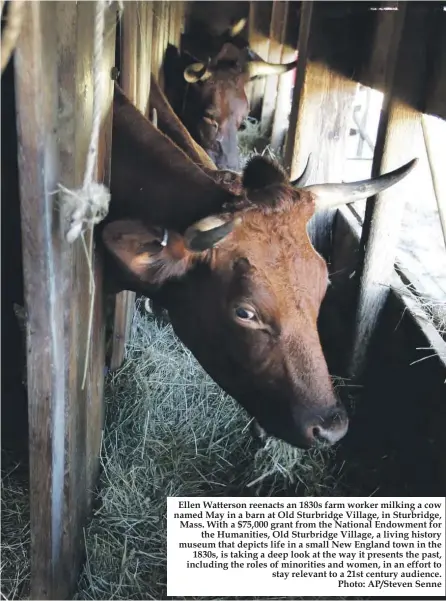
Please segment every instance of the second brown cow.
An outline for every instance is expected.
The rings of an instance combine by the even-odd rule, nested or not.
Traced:
[[[172,47],[166,56],[165,75],[167,95],[176,112],[196,142],[202,146],[219,169],[240,170],[240,159],[237,140],[237,133],[249,112],[249,103],[245,89],[249,81],[256,78],[282,74],[296,67],[296,61],[286,64],[275,64],[264,61],[250,49],[245,41],[238,35],[247,20],[243,19],[206,49],[202,49],[201,53],[206,59],[197,60],[185,51],[178,53]]]

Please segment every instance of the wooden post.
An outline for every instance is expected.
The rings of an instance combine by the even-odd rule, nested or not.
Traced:
[[[269,43],[269,30],[272,12],[272,2],[269,0],[260,2],[250,2],[249,19],[248,25],[249,31],[248,35],[250,48],[266,61],[268,57]],[[260,118],[263,96],[266,82],[265,78],[260,78],[252,82],[247,86],[247,95],[250,101],[251,112]]]
[[[173,40],[178,46],[181,32],[181,24],[180,19],[184,11],[184,6],[182,2],[171,3],[159,2],[138,1],[126,3],[122,19],[121,57],[121,81],[124,92],[140,111],[150,118],[147,113],[150,90],[150,78],[151,72],[162,88],[162,67],[165,51],[169,42]],[[129,338],[131,324],[134,312],[135,293],[130,291],[124,291],[116,295],[113,340],[110,364],[110,369],[115,370],[121,366],[124,358],[125,346]],[[174,17],[175,13],[180,16]]]
[[[287,1],[279,0],[274,0],[273,3],[270,30],[270,35],[269,48],[267,60],[273,63],[280,63],[283,55],[283,45],[286,29],[288,10],[289,6]],[[279,82],[283,78],[278,76],[270,76],[266,78],[261,113],[261,131],[266,135],[270,136],[277,104],[276,104]]]
[[[285,145],[285,165],[292,179],[296,177],[302,172],[310,153],[312,158],[308,183],[339,182],[343,180],[347,139],[350,127],[350,120],[357,84],[332,70],[322,63],[311,60],[317,49],[313,47],[318,33],[317,28],[324,28],[323,18],[315,17],[318,3],[304,2],[302,6],[298,48],[298,63],[289,130]],[[329,262],[331,249],[331,232],[335,210],[328,210],[317,214],[311,220],[308,230],[315,248]]]
[[[125,4],[125,10],[122,16],[121,57],[121,81],[123,90],[139,110],[146,114],[150,89],[150,76],[152,65],[152,50],[154,46],[152,33],[154,16],[153,2],[130,2]],[[110,369],[114,370],[120,367],[124,359],[125,346],[129,338],[134,309],[136,294],[132,291],[124,291],[116,294],[112,350],[110,364]]]
[[[81,239],[70,245],[65,240],[66,225],[56,192],[58,182],[70,188],[80,187],[83,179],[92,120],[93,54],[95,3],[27,2],[23,25],[15,55],[22,235],[27,323],[31,539],[31,599],[66,599],[72,594],[83,557],[83,529],[90,510],[91,494],[97,472],[101,437],[104,360],[104,326],[102,318],[101,275],[100,256],[95,261],[96,296],[87,385],[82,389],[88,334],[88,317],[91,299],[89,291],[90,274]],[[107,10],[103,69],[105,77],[98,177],[107,184],[109,179],[111,123],[113,87],[109,75],[114,59],[114,31],[116,14],[112,9]]]
[[[289,121],[291,110],[291,101],[294,84],[296,77],[296,69],[283,75],[279,78],[271,136],[271,145],[274,151],[278,153],[282,151],[283,146],[289,125]],[[288,1],[285,17],[285,24],[283,44],[280,59],[280,63],[289,63],[297,59],[297,55],[298,33],[299,29],[296,22],[296,17]]]
[[[363,259],[358,266],[357,280],[360,284],[354,338],[349,368],[349,377],[359,379],[364,369],[372,335],[388,295],[393,273],[402,218],[406,200],[411,194],[411,174],[396,186],[367,201],[367,205],[360,245]],[[394,169],[414,157],[414,137],[420,125],[420,113],[394,98],[393,92],[398,69],[398,59],[401,54],[401,41],[406,13],[406,2],[400,2],[397,10],[380,16],[377,24],[370,78],[372,78],[373,66],[377,68],[377,78],[381,80],[386,91],[379,125],[372,170],[372,176]],[[387,57],[383,56],[383,49],[387,49]]]

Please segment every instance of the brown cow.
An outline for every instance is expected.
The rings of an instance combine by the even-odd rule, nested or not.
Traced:
[[[231,170],[217,170],[215,165],[205,151],[193,139],[190,134],[178,118],[158,84],[155,78],[151,76],[149,104],[149,112],[152,116],[156,116],[156,126],[180,148],[215,181],[221,184],[232,193],[236,195],[242,194],[243,189],[241,175]],[[308,177],[309,171],[309,158],[307,164],[301,176],[292,182],[293,185],[303,185]]]
[[[139,112],[117,87],[115,94],[112,169],[112,203],[107,225],[103,226],[102,238],[114,261],[112,267],[117,289],[133,290],[155,299],[167,309],[175,332],[214,380],[247,409],[267,432],[300,447],[309,447],[320,441],[333,444],[345,435],[348,425],[347,413],[336,398],[318,336],[317,317],[327,286],[327,266],[309,242],[307,224],[315,210],[370,196],[400,181],[413,167],[414,161],[373,181],[336,185],[323,185],[297,189],[292,187],[283,171],[276,165],[261,157],[252,159],[243,172],[243,194],[235,196],[215,182]]]
[[[166,56],[165,73],[167,96],[174,107],[176,112],[196,142],[202,146],[219,169],[240,170],[240,160],[236,134],[249,112],[249,103],[244,87],[254,78],[282,74],[296,67],[296,61],[288,64],[273,64],[264,61],[247,47],[242,45],[238,36],[233,42],[225,42],[219,47],[219,51],[206,61],[199,61],[184,52],[179,56],[174,56],[176,50],[170,49]],[[238,33],[245,23],[244,19],[233,27],[231,34]]]

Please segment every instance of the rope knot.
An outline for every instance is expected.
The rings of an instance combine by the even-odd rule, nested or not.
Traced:
[[[69,224],[66,239],[69,244],[73,243],[83,231],[85,226],[92,227],[102,221],[108,213],[110,200],[110,193],[106,186],[98,182],[92,181],[83,186],[82,188],[71,190],[60,185],[59,188],[62,195],[61,203],[66,209],[68,213]]]

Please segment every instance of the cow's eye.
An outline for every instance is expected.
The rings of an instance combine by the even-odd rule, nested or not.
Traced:
[[[242,320],[250,321],[255,319],[255,312],[245,307],[240,306],[235,308],[235,313],[238,318]]]

